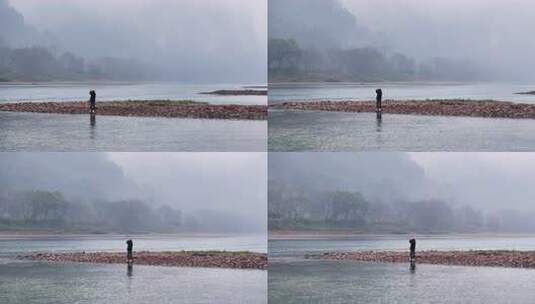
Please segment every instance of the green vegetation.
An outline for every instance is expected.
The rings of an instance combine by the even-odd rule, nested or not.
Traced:
[[[182,215],[180,211],[166,205],[154,207],[144,202],[134,200],[110,201],[96,201],[88,202],[72,200],[67,200],[60,192],[37,191],[0,192],[0,230],[36,230],[78,233],[108,233],[112,232],[125,233],[170,232],[176,232],[182,228]]]
[[[56,55],[51,51],[44,47],[10,48],[0,46],[0,79],[7,81],[43,81],[62,80],[75,81],[104,79],[109,80],[143,80],[152,79],[156,75],[155,71],[145,64],[137,60],[113,58],[109,57],[89,60],[69,52],[66,52],[60,55]]]
[[[492,217],[485,218],[482,212],[467,206],[452,207],[440,200],[379,202],[367,199],[358,192],[338,191],[332,191],[306,192],[301,189],[288,187],[289,186],[270,180],[268,192],[269,203],[268,217],[270,230],[348,230],[358,233],[408,233],[413,232],[432,233],[498,231],[503,220]]]

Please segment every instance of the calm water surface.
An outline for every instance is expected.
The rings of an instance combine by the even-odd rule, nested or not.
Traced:
[[[102,236],[61,236],[25,237],[0,236],[0,257],[11,257],[22,254],[41,252],[74,252],[85,251],[89,252],[94,251],[124,251],[124,241],[129,238],[135,239],[135,250],[162,251],[201,250],[253,251],[254,252],[267,252],[267,243],[264,235],[216,235],[212,236],[196,235],[145,235],[123,236],[110,235]]]
[[[429,265],[417,265],[416,270],[412,273],[407,265],[357,262],[316,261],[303,259],[304,254],[331,251],[380,250],[408,250],[407,237],[386,237],[363,237],[317,240],[273,240],[269,242],[270,263],[268,284],[269,288],[269,303],[531,303],[535,295],[532,284],[535,279],[535,270],[502,268]],[[418,237],[417,249],[449,250],[454,249],[506,249],[535,250],[535,237],[459,237]]]
[[[375,89],[379,87],[383,89],[383,99],[407,100],[412,99],[418,100],[429,99],[490,99],[504,101],[509,101],[523,103],[535,103],[535,96],[531,95],[519,95],[514,93],[531,91],[535,90],[535,84],[488,83],[373,83],[369,84],[349,83],[325,83],[321,84],[269,84],[269,103],[275,103],[293,100],[309,101],[318,100],[353,100],[357,101],[362,100],[375,100]]]
[[[269,151],[276,151],[494,151],[535,151],[535,120],[501,119],[408,115],[384,114],[382,120],[378,121],[374,113],[351,113],[308,111],[289,111],[269,110]]]
[[[57,102],[62,101],[81,101],[90,99],[88,93],[91,90],[96,90],[97,94],[97,101],[106,101],[136,99],[160,99],[183,100],[191,100],[209,102],[213,104],[248,104],[265,105],[267,102],[267,96],[227,96],[203,95],[198,93],[226,89],[243,89],[248,85],[240,84],[215,84],[197,85],[174,83],[165,83],[47,83],[25,84],[0,84],[0,103],[11,102],[32,101],[36,102],[51,101]]]
[[[12,258],[16,255],[40,251],[58,251],[65,252],[85,250],[90,251],[117,251],[124,250],[124,241],[127,236],[59,236],[55,237],[24,238],[0,237],[0,303],[12,304],[25,303],[195,303],[267,303],[267,271],[247,270],[163,267],[134,265],[132,271],[128,271],[125,265],[78,264],[74,263],[58,264],[27,261],[18,261]],[[228,236],[165,236],[153,235],[151,236],[128,236],[134,239],[135,250],[246,250],[260,252],[266,252],[265,236],[246,235]]]
[[[89,115],[71,115],[0,112],[0,151],[137,151],[197,151],[218,151],[265,151],[267,143],[267,121],[226,120],[153,118],[106,116],[97,116],[95,121],[92,125]]]

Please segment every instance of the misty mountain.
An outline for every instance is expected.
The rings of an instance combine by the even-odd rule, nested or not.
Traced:
[[[11,47],[16,48],[33,46],[38,45],[42,45],[50,48],[56,42],[53,36],[48,33],[39,32],[36,28],[26,23],[24,16],[9,4],[8,0],[0,0],[0,47]]]
[[[374,233],[403,233],[418,232],[425,233],[472,232],[535,232],[535,226],[531,220],[535,213],[531,203],[535,197],[530,181],[533,177],[533,157],[512,154],[484,153],[275,153],[270,155],[269,168],[268,200],[269,228],[273,230],[282,229],[348,229]]]
[[[431,182],[426,178],[424,170],[406,154],[398,153],[273,153],[269,155],[269,179],[281,182],[290,187],[301,188],[306,190],[311,189],[315,191],[358,191],[366,197],[376,200],[389,201],[393,199],[402,200],[428,198],[427,194]]]
[[[268,4],[269,8],[268,12],[269,16],[268,31],[270,37],[286,39],[293,39],[304,48],[323,49],[345,49],[359,47],[369,46],[367,42],[370,38],[370,32],[364,27],[358,24],[355,16],[351,13],[336,0],[296,0],[292,1],[276,0],[270,0]]]
[[[244,233],[263,232],[267,229],[266,208],[266,155],[239,153],[41,153],[3,153],[0,157],[0,225],[5,229],[52,229],[69,231],[104,232],[235,232]]]
[[[23,16],[10,6],[7,0],[0,0],[0,28],[2,28],[2,32],[0,36],[0,46],[6,45],[20,36],[24,35],[26,28]]]
[[[533,11],[535,7],[531,1],[518,0],[508,1],[497,1],[475,0],[469,2],[460,0],[440,1],[409,0],[405,1],[382,0],[341,0],[342,4],[355,15],[358,20],[372,31],[379,34],[384,46],[421,61],[429,60],[436,57],[459,61],[469,61],[476,65],[484,68],[490,79],[501,81],[532,81],[535,62],[531,55],[535,49],[535,41],[529,38],[533,27]]]
[[[134,182],[126,177],[121,167],[110,160],[105,154],[95,153],[3,153],[0,158],[0,189],[6,190],[23,191],[41,190],[61,192],[68,199],[78,199],[83,201],[96,200],[115,200],[135,198],[142,192]]]
[[[169,80],[185,82],[220,83],[238,82],[247,83],[266,82],[267,25],[266,0],[198,1],[127,1],[121,0],[107,1],[101,0],[88,2],[84,0],[56,1],[11,0],[7,2],[2,0],[6,11],[17,18],[5,19],[11,28],[21,28],[21,20],[25,20],[25,28],[35,28],[46,39],[34,39],[25,44],[10,45],[11,49],[40,47],[46,50],[59,62],[63,54],[68,53],[84,60],[82,73],[75,73],[71,70],[53,69],[38,73],[21,73],[19,68],[13,64],[2,67],[2,61],[12,62],[11,55],[0,55],[0,77],[9,80],[41,81],[51,80]]]
[[[269,2],[269,76],[271,82],[298,81],[345,81],[368,82],[391,81],[516,81],[533,79],[532,71],[535,66],[530,54],[535,50],[535,44],[525,37],[530,35],[525,31],[533,26],[526,12],[534,10],[527,2],[515,2],[514,6],[503,2],[493,2],[477,1],[473,4],[442,1],[437,4],[418,0],[412,0],[404,2],[385,0],[374,1],[364,0],[303,0],[287,1],[275,0]],[[512,32],[513,24],[518,32]],[[516,8],[524,8],[521,13]],[[502,14],[503,10],[511,13]]]
[[[118,58],[113,56],[93,57],[84,57],[65,49],[56,36],[45,30],[39,30],[35,27],[27,23],[23,15],[10,5],[7,0],[0,0],[0,7],[0,57],[0,81],[50,81],[55,80],[72,81],[95,80],[157,80],[162,78],[156,68],[139,59],[127,58]]]
[[[132,59],[122,59],[114,57],[102,57],[86,58],[71,52],[63,50],[59,41],[54,35],[47,31],[40,31],[26,22],[24,16],[9,4],[7,0],[0,0],[0,7],[0,56],[0,81],[40,81],[63,80],[67,81],[96,80],[106,79],[111,80],[136,80],[159,79],[156,69],[140,60]]]

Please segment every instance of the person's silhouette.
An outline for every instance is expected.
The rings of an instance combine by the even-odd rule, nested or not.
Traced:
[[[377,112],[382,112],[382,89],[377,89],[376,92],[376,108]]]
[[[90,108],[90,114],[95,114],[96,112],[96,92],[93,90],[92,90],[89,92],[90,96],[89,104]]]
[[[126,241],[127,247],[127,262],[128,264],[132,264],[133,262],[133,241],[130,239]]]
[[[409,241],[410,245],[410,262],[412,266],[415,262],[416,256],[415,252],[416,248],[416,242],[415,238],[411,238]]]

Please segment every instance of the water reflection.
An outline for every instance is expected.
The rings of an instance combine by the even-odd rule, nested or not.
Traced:
[[[133,266],[131,263],[127,263],[127,280],[126,285],[127,293],[130,294],[131,294],[132,290],[133,272]]]
[[[136,266],[136,277],[125,277],[124,265],[90,264],[69,263],[65,264],[41,263],[23,263],[17,261],[7,264],[0,264],[0,303],[5,304],[35,303],[46,304],[60,304],[83,303],[101,304],[114,303],[142,304],[151,303],[216,303],[220,304],[243,303],[267,303],[267,271],[253,270],[249,271],[229,269],[188,268],[143,266]],[[181,289],[176,286],[187,286],[187,290]]]
[[[96,123],[96,114],[92,113],[90,115],[90,123],[91,127],[95,127]]]
[[[277,111],[270,111],[269,118],[269,150],[274,152],[279,151],[419,151],[531,151],[535,148],[535,120],[503,119],[406,115],[388,114],[385,119],[385,123],[377,117],[376,113],[362,113]]]
[[[416,266],[415,261],[411,261],[410,264],[410,270],[411,274],[414,274],[415,272]]]
[[[96,117],[89,116],[89,125],[87,116],[81,115],[45,114],[0,112],[0,151],[135,151],[188,151],[203,152],[216,151],[220,152],[229,151],[238,151],[242,152],[266,150],[267,126],[267,121],[221,120],[197,119],[179,119],[139,117],[99,116],[97,128]]]
[[[377,115],[376,126],[376,130],[377,132],[381,132],[382,130],[382,114],[378,113]]]
[[[93,113],[91,113],[90,116],[90,139],[93,140],[95,139],[96,131],[96,115]]]
[[[131,263],[127,263],[127,275],[128,277],[132,277],[133,275],[133,264]]]
[[[278,262],[270,259],[268,285],[269,303],[390,303],[408,304],[435,303],[531,303],[535,293],[530,285],[535,277],[535,272],[523,269],[510,269],[486,267],[471,267],[432,265],[418,265],[418,273],[411,269],[407,274],[407,264],[347,262],[332,261]],[[458,301],[461,294],[462,301]]]

